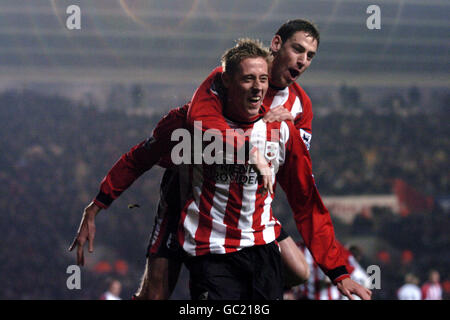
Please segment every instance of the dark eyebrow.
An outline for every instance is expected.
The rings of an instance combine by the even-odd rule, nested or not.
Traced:
[[[304,51],[306,50],[301,44],[297,43],[293,43],[292,46],[296,48],[295,49]]]
[[[292,46],[294,46],[296,50],[302,51],[306,51],[306,48],[300,44],[298,43],[293,43]],[[312,55],[313,57],[316,53],[316,51],[308,51],[308,55],[310,56]]]

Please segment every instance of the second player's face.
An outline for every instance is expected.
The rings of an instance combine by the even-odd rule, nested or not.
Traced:
[[[268,65],[265,59],[261,57],[255,58],[247,58],[240,62],[240,66],[233,76],[232,78],[224,78],[224,83],[227,88],[228,104],[226,110],[227,116],[234,120],[241,121],[247,121],[257,116],[268,88]]]
[[[317,41],[309,34],[303,31],[298,31],[283,43],[279,36],[275,36],[272,41],[271,47],[274,57],[271,73],[271,83],[276,86],[281,87],[285,87],[291,85],[310,65],[317,50]]]

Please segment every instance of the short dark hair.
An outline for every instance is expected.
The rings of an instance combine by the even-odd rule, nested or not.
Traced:
[[[311,22],[307,20],[301,19],[297,19],[293,20],[289,20],[280,27],[276,33],[276,35],[279,35],[283,43],[290,38],[293,34],[297,32],[302,31],[308,34],[314,38],[317,42],[317,47],[319,46],[320,40],[320,33],[317,27]]]
[[[232,75],[238,70],[239,65],[244,59],[249,58],[253,58],[262,57],[267,62],[269,69],[271,65],[272,57],[268,48],[264,47],[261,41],[248,38],[239,39],[234,47],[227,50],[222,57],[223,72]]]

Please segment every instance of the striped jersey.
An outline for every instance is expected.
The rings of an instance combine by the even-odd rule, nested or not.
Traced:
[[[310,276],[306,282],[292,289],[293,292],[296,299],[321,300],[340,300],[341,295],[337,287],[332,284],[330,279],[324,274],[315,261],[310,251],[303,245],[299,243],[299,247],[302,251],[304,255],[310,270]]]
[[[204,164],[192,166],[192,196],[182,213],[182,225],[180,242],[186,252],[191,255],[201,255],[210,253],[217,254],[231,253],[250,246],[267,244],[275,240],[280,231],[280,223],[273,215],[271,206],[273,195],[261,194],[262,184],[258,182],[258,176],[251,165],[247,164]],[[286,152],[291,152],[292,137],[290,140],[290,131],[287,123],[266,123],[259,119],[252,125],[245,128],[251,132],[249,136],[250,144],[258,149],[260,153],[265,155],[274,176],[279,170],[280,165],[284,165]],[[231,128],[238,128],[237,124],[229,122]]]
[[[442,300],[442,288],[440,284],[441,283],[434,283],[426,282],[422,287],[421,289],[422,293],[422,300]]]
[[[235,252],[243,248],[270,243],[276,239],[280,231],[280,224],[273,214],[271,206],[274,195],[261,193],[262,183],[258,182],[257,175],[249,165],[241,164],[223,165],[219,164],[205,165],[191,165],[192,195],[182,211],[178,239],[184,250],[191,256],[199,256],[207,254],[225,254]],[[264,155],[272,171],[274,186],[277,182],[283,189],[293,212],[297,227],[305,242],[323,271],[335,281],[348,277],[345,260],[340,245],[336,242],[329,212],[324,206],[316,187],[312,173],[310,155],[297,130],[291,122],[280,122],[266,123],[260,119],[244,129],[250,130],[249,139],[251,145],[257,147],[260,154]],[[229,122],[230,127],[237,125]]]
[[[234,135],[233,140],[238,150],[250,140],[257,141],[259,151],[265,155],[271,166],[276,180],[284,190],[292,210],[297,227],[305,242],[320,267],[334,281],[338,281],[349,276],[342,253],[342,247],[335,241],[334,232],[329,212],[324,206],[313,179],[310,156],[308,151],[311,137],[312,108],[310,99],[299,84],[295,83],[286,88],[269,87],[259,114],[260,118],[271,108],[282,105],[291,112],[295,120],[293,125],[290,121],[279,124],[279,138],[266,141],[269,128],[278,124],[266,124],[260,120],[252,124],[252,135]],[[270,205],[274,196],[262,195],[257,191],[263,186],[255,183],[256,174],[247,167],[238,166],[226,167],[201,165],[192,168],[192,176],[193,196],[183,209],[179,233],[179,240],[185,250],[192,255],[233,252],[249,246],[269,243],[275,239],[279,230],[279,223],[273,215]],[[205,131],[211,129],[219,130],[224,141],[233,125],[223,117],[222,107],[226,93],[220,85],[220,75],[223,68],[217,67],[195,92],[188,109],[186,126],[196,129],[196,123],[201,122],[201,129]],[[278,152],[275,159],[268,159],[267,154],[269,148],[276,148]]]
[[[193,165],[189,168],[193,194],[183,209],[178,236],[180,242],[187,251],[194,255],[198,255],[213,252],[233,252],[248,246],[268,243],[274,240],[279,232],[280,224],[273,216],[270,206],[273,196],[263,195],[257,192],[262,187],[250,166],[240,165],[230,167],[222,166]],[[336,282],[348,276],[340,247],[336,244],[331,218],[321,199],[314,182],[309,153],[300,130],[310,133],[312,115],[310,101],[298,85],[280,90],[270,89],[264,101],[270,106],[284,100],[285,107],[289,105],[296,108],[289,108],[302,112],[296,116],[295,126],[290,122],[278,123],[280,134],[277,139],[270,138],[267,145],[268,135],[272,132],[266,128],[277,124],[265,124],[261,121],[257,121],[251,125],[252,129],[257,126],[249,139],[263,152],[275,149],[278,153],[271,161],[272,169],[277,181],[284,190],[292,209],[298,230],[317,262],[325,273]],[[158,123],[151,138],[137,145],[119,159],[102,181],[99,193],[93,201],[103,208],[107,207],[141,175],[155,164],[161,164],[166,167],[171,166],[170,151],[173,146],[170,138],[173,130],[185,126],[190,129],[188,105],[182,108],[174,109]],[[190,104],[196,103],[200,110],[218,107],[220,111],[210,112],[203,124],[205,129],[214,128],[222,114],[220,98],[209,90],[204,91],[207,81],[211,86],[212,82],[209,77],[196,92],[196,98]],[[297,90],[298,104],[291,94]],[[226,123],[226,128],[230,128],[231,123]],[[268,153],[269,158],[274,157]]]

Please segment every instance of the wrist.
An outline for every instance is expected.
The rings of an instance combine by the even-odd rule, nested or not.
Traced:
[[[89,214],[93,214],[95,216],[103,209],[93,201],[86,207],[85,211]]]

